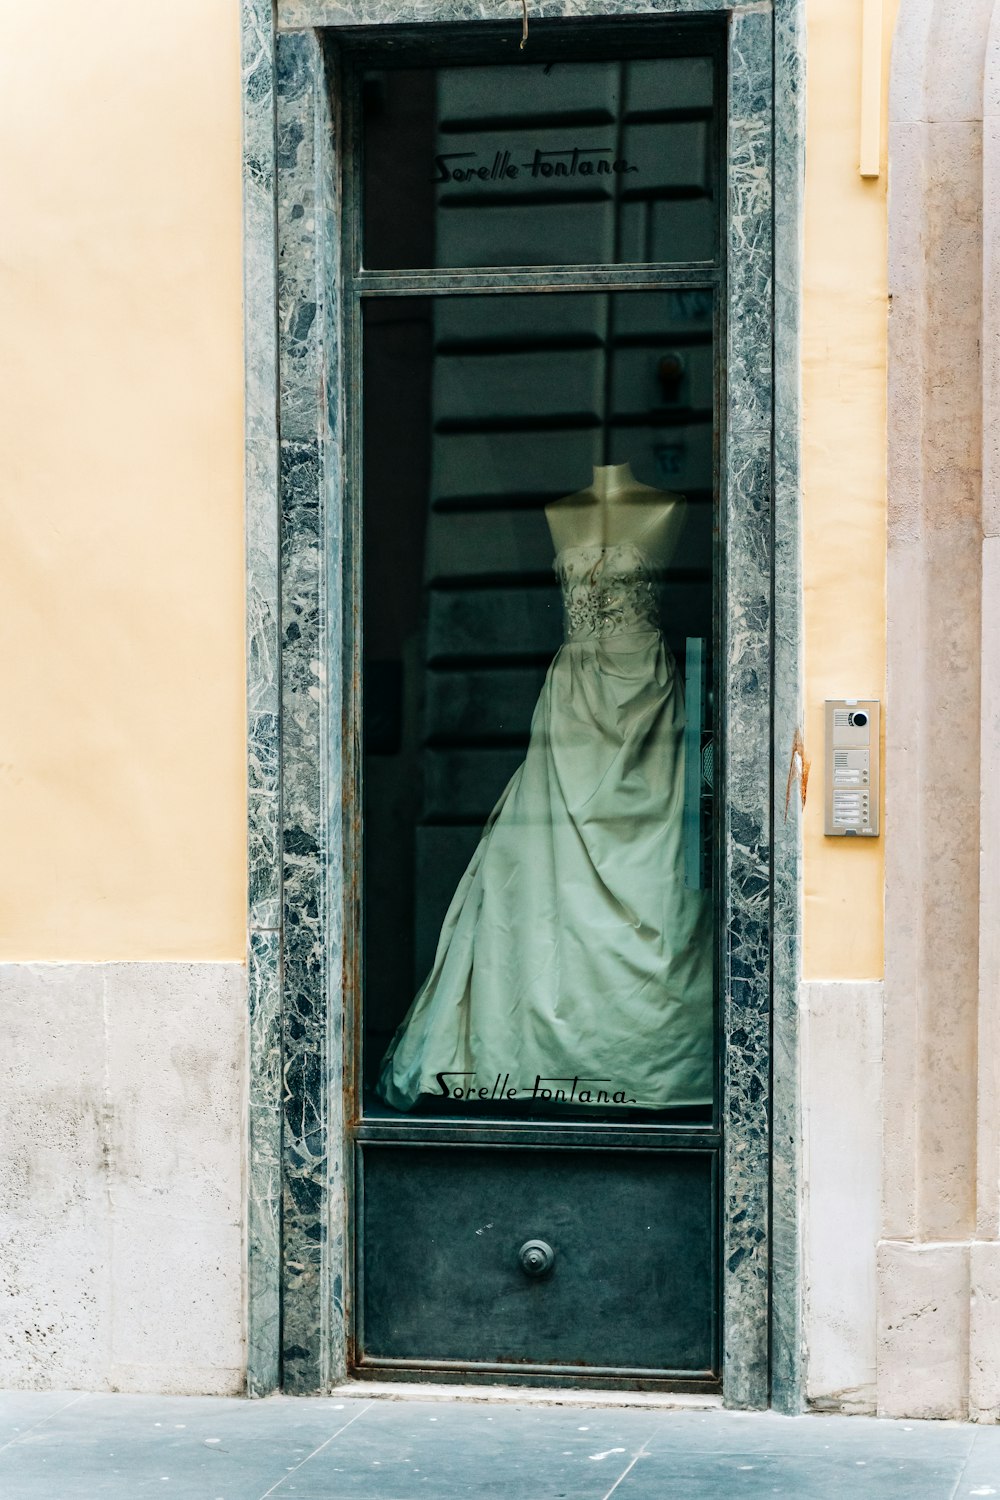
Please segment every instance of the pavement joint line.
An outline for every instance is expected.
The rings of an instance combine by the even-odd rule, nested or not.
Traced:
[[[652,1438],[647,1438],[638,1451],[627,1466],[614,1482],[602,1500],[609,1500],[615,1491],[627,1476],[638,1461],[645,1453]]]
[[[278,1490],[288,1479],[327,1447],[351,1425],[358,1420],[370,1409],[374,1402],[370,1402],[347,1421],[314,1450],[280,1478],[267,1490],[260,1496],[258,1500],[266,1500]]]
[[[953,1488],[946,1500],[955,1500],[968,1467],[969,1462],[976,1444],[979,1434],[978,1432],[973,1432],[968,1449],[964,1457]]]
[[[64,1404],[32,1424],[4,1443],[0,1443],[0,1453],[17,1445],[32,1432],[44,1425],[71,1407],[88,1398],[93,1393],[85,1392],[79,1392]]]

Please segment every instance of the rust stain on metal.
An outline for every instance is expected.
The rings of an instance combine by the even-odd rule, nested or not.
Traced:
[[[801,728],[797,727],[793,739],[786,788],[785,811],[785,820],[787,820],[793,787],[797,780],[799,786],[801,809],[805,809],[807,797],[807,789],[811,763],[806,753]]]

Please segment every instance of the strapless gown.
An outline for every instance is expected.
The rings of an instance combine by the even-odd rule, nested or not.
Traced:
[[[712,1097],[713,1019],[712,912],[708,893],[685,887],[683,862],[684,702],[677,666],[661,634],[651,567],[634,543],[566,548],[555,559],[565,610],[565,639],[549,667],[532,719],[529,748],[498,801],[446,914],[432,967],[382,1060],[376,1092],[394,1109],[409,1110],[421,1096],[479,1087],[522,1100],[557,1095],[585,1105],[610,1102],[648,1109],[709,1103]]]

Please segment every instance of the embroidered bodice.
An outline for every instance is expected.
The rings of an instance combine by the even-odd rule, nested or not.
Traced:
[[[565,616],[565,637],[569,641],[660,630],[656,593],[650,565],[638,547],[630,541],[607,545],[582,545],[563,548],[556,556],[554,567],[561,585]]]

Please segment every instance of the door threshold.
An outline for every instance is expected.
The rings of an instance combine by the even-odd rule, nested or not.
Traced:
[[[699,1394],[662,1391],[640,1391],[498,1385],[348,1379],[330,1388],[329,1395],[403,1401],[457,1401],[502,1404],[520,1404],[615,1408],[710,1410],[723,1409],[722,1395],[709,1393]]]

